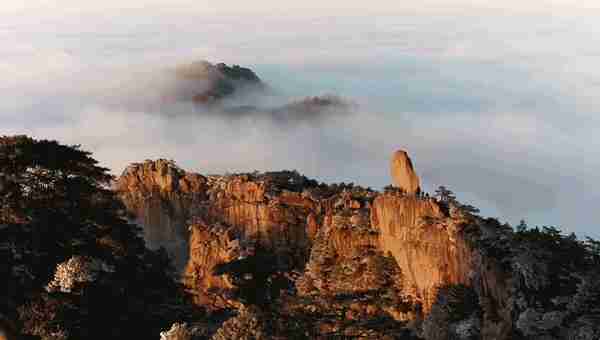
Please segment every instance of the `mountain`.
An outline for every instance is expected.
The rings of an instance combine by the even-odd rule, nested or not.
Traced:
[[[197,89],[192,95],[190,99],[199,104],[211,104],[217,102],[238,92],[253,86],[262,88],[263,84],[258,76],[250,69],[236,65],[230,66],[224,63],[213,64],[207,61],[200,61],[192,63],[178,66],[174,72],[176,77],[184,81],[189,81],[193,83]]]
[[[475,207],[460,203],[449,189],[441,186],[433,195],[423,192],[413,162],[404,150],[393,152],[390,164],[391,184],[381,192],[349,183],[324,184],[292,171],[219,175],[203,175],[183,170],[172,161],[157,159],[131,164],[116,181],[85,151],[53,142],[20,136],[0,138],[0,197],[2,204],[0,231],[0,272],[4,278],[0,308],[0,326],[5,338],[57,339],[130,338],[193,339],[416,339],[435,340],[465,339],[598,339],[600,335],[600,288],[600,241],[578,239],[551,227],[528,227],[524,222],[513,228],[494,219],[481,217]]]
[[[138,163],[130,165],[116,181],[114,188],[130,215],[134,217],[133,222],[143,226],[143,234],[147,247],[155,250],[162,247],[167,251],[177,268],[182,268],[187,261],[188,236],[187,231],[189,218],[199,209],[198,204],[205,199],[207,181],[204,176],[186,173],[172,162],[164,160],[153,162]]]
[[[159,86],[160,100],[161,104],[172,104],[178,102],[194,102],[194,113],[213,115],[232,119],[248,117],[257,118],[264,118],[279,124],[317,121],[323,118],[340,115],[348,115],[354,112],[357,105],[348,99],[330,94],[300,98],[291,100],[265,82],[251,69],[237,65],[230,66],[224,63],[213,64],[207,61],[198,61],[192,63],[180,65],[171,70],[166,76],[166,84]],[[167,115],[173,115],[172,109],[167,106],[163,113]]]
[[[291,171],[213,176],[202,176],[184,171],[172,178],[173,170],[163,170],[159,182],[174,183],[188,176],[201,176],[203,184],[194,187],[194,213],[189,216],[188,253],[189,259],[183,273],[183,281],[197,304],[215,312],[226,310],[240,311],[234,324],[247,322],[248,312],[265,338],[292,338],[301,333],[306,338],[355,337],[369,339],[408,337],[434,339],[595,339],[600,331],[593,321],[598,315],[593,302],[597,298],[590,285],[598,270],[598,246],[592,241],[583,242],[549,227],[512,229],[509,225],[478,216],[475,208],[459,203],[450,191],[442,187],[433,198],[420,191],[419,180],[407,152],[397,150],[391,160],[391,176],[395,184],[380,192],[350,184],[322,184]],[[158,167],[166,161],[145,162],[143,168]],[[146,208],[130,211],[137,216],[147,216]],[[162,228],[158,223],[145,228]],[[248,330],[238,324],[240,333]],[[156,206],[149,202],[148,209]]]

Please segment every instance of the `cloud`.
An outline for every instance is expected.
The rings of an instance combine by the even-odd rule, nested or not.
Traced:
[[[400,2],[392,0],[373,0],[367,7],[363,2],[356,0],[331,0],[327,2],[312,0],[290,3],[284,3],[273,0],[257,0],[247,4],[232,0],[226,0],[215,3],[209,3],[190,0],[131,0],[126,2],[114,0],[108,0],[101,2],[83,2],[75,0],[28,0],[27,2],[15,0],[7,0],[0,8],[0,13],[10,13],[26,11],[40,11],[64,13],[73,13],[107,11],[139,10],[150,9],[154,10],[163,9],[174,9],[213,14],[218,13],[244,12],[249,13],[296,12],[308,13],[316,11],[321,11],[326,13],[339,12],[363,13],[368,12],[378,12],[385,13],[401,11],[420,12],[437,12],[441,10],[452,10],[458,12],[466,9],[471,11],[480,10],[501,10],[518,13],[541,12],[554,11],[558,13],[569,13],[596,10],[600,9],[600,5],[595,0],[579,0],[575,2],[568,0],[530,0],[526,1],[508,0],[501,2],[490,2],[486,0],[423,0],[416,2]]]
[[[142,2],[128,2],[129,10],[117,11],[116,1],[90,5],[80,2],[70,10],[38,10],[56,2],[43,2],[19,9],[31,14],[23,19],[8,15],[0,29],[3,80],[0,85],[4,100],[0,101],[1,134],[25,133],[82,145],[117,174],[130,162],[159,157],[173,158],[184,167],[207,173],[295,168],[310,176],[329,181],[349,181],[380,188],[388,183],[387,161],[394,148],[408,148],[428,190],[445,184],[488,213],[512,221],[528,217],[530,224],[557,224],[581,234],[598,234],[593,227],[600,217],[595,205],[600,195],[599,116],[600,73],[594,60],[600,51],[593,42],[600,26],[588,16],[575,16],[563,13],[552,20],[531,13],[507,16],[478,10],[459,15],[447,10],[396,16],[339,15],[332,25],[333,10],[309,11],[315,3],[304,4],[303,10],[285,17],[271,15],[265,3],[256,4],[254,15],[230,14],[226,3],[212,15],[203,15],[197,3],[184,12],[184,2],[177,0],[169,11],[164,1],[136,10]],[[169,67],[203,58],[251,67],[276,92],[262,96],[242,94],[211,113],[187,101],[161,103],[161,93],[183,84],[169,75]],[[359,105],[348,112],[339,109],[318,111],[317,119],[301,120],[288,103],[329,92]],[[200,88],[201,84],[184,84],[184,90]],[[469,8],[456,5],[455,11]]]

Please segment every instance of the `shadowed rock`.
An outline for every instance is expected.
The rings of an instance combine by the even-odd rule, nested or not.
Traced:
[[[229,66],[223,63],[213,64],[206,61],[202,61],[180,66],[176,70],[176,74],[179,78],[190,81],[200,81],[199,91],[193,95],[192,99],[195,103],[202,104],[210,104],[232,95],[238,90],[249,85],[255,85],[262,84],[260,79],[251,69],[242,67],[238,65]]]

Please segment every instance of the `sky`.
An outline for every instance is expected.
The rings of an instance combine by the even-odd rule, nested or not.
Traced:
[[[600,53],[600,5],[595,1],[506,1],[492,7],[489,1],[446,0],[408,1],[365,1],[257,1],[247,2],[231,1],[149,0],[86,2],[70,0],[5,1],[0,4],[0,89],[4,95],[0,105],[0,134],[24,133],[39,138],[57,139],[68,144],[80,144],[117,175],[131,162],[162,157],[176,160],[182,167],[205,174],[259,170],[293,169],[324,181],[342,181],[380,188],[389,183],[388,158],[396,148],[408,150],[428,192],[443,184],[457,193],[459,198],[481,208],[483,213],[514,224],[524,217],[530,225],[556,225],[569,232],[599,237],[597,204],[600,194],[599,127],[600,70],[596,64]],[[164,77],[166,69],[202,59],[250,67],[276,92],[275,101],[283,103],[314,95],[335,94],[358,104],[355,112],[323,116],[313,120],[272,121],[265,115],[235,119],[203,113],[186,102],[158,107],[152,102],[172,80]]]

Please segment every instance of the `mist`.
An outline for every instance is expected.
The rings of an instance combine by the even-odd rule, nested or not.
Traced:
[[[342,181],[380,188],[389,183],[388,158],[396,148],[407,148],[428,192],[443,184],[455,191],[459,198],[481,208],[483,213],[514,223],[523,217],[532,225],[556,225],[580,235],[600,236],[595,226],[600,214],[593,206],[600,196],[598,147],[600,72],[597,66],[599,26],[592,14],[584,15],[584,8],[561,12],[560,7],[510,6],[511,12],[492,11],[484,6],[468,15],[458,14],[466,5],[457,2],[455,7],[430,4],[423,11],[377,8],[365,15],[351,9],[341,15],[330,7],[305,6],[276,16],[277,8],[263,4],[252,9],[223,6],[209,9],[179,1],[171,6],[157,0],[122,10],[110,0],[107,4],[43,11],[45,4],[22,6],[2,5],[0,64],[3,76],[0,85],[4,99],[0,103],[0,134],[24,134],[81,145],[117,175],[130,163],[155,158],[174,159],[181,167],[206,174],[260,170],[293,169],[326,182]],[[265,82],[269,91],[239,93],[216,109],[202,108],[186,98],[207,84],[183,82],[169,72],[176,66],[204,59],[249,67]],[[338,96],[352,108],[331,108],[310,116],[290,110],[288,104],[319,95]],[[165,92],[182,94],[164,102]],[[230,110],[251,105],[252,110]]]

